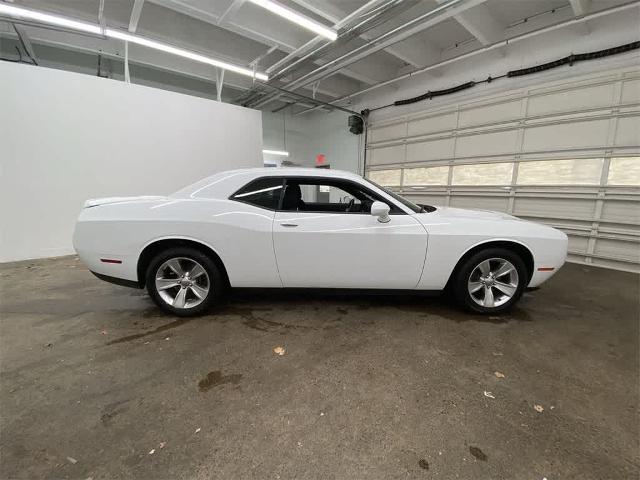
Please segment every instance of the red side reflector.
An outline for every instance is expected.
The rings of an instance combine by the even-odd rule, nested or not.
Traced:
[[[555,270],[555,267],[542,267],[538,268],[538,271],[546,272]]]
[[[122,264],[122,262],[121,260],[111,259],[100,259],[101,262],[105,263],[118,264]]]

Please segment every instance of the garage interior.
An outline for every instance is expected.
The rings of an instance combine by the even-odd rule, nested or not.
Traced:
[[[0,0],[0,479],[265,478],[624,479],[640,475],[640,2],[623,0],[115,0]],[[208,175],[233,168],[329,168],[358,173],[417,203],[502,212],[558,228],[569,236],[568,262],[548,283],[526,292],[517,307],[502,315],[480,316],[461,311],[445,296],[319,292],[237,291],[207,315],[194,318],[170,317],[154,306],[146,292],[100,282],[79,261],[70,242],[79,211],[88,198],[171,193]],[[281,7],[314,25],[312,31],[264,6]]]

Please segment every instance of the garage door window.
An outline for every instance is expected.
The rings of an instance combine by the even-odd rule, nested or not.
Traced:
[[[436,185],[446,185],[448,181],[449,166],[441,166],[437,167],[417,168],[405,169],[404,171],[403,184],[407,186]]]
[[[249,204],[254,206],[271,210],[276,210],[279,204],[281,194],[283,186],[283,178],[262,178],[251,182],[230,197],[234,200]]]
[[[608,180],[608,185],[640,185],[640,157],[622,157],[620,158],[612,158],[610,164]]]
[[[453,166],[453,176],[452,185],[508,185],[511,183],[513,163],[486,163],[488,164],[464,165]]]
[[[370,171],[368,174],[368,178],[374,182],[381,185],[386,186],[400,186],[401,182],[401,169],[394,169],[392,170],[382,170]]]
[[[519,166],[517,183],[520,185],[598,185],[600,182],[603,162],[602,158],[590,159],[551,160],[528,162],[522,162]]]

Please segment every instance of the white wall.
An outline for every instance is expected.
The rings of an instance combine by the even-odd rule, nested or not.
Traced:
[[[227,104],[131,84],[64,71],[0,62],[0,262],[72,254],[71,238],[75,220],[85,200],[94,197],[153,194],[168,194],[203,177],[225,169],[262,165],[262,129],[260,112]]]
[[[363,135],[355,135],[349,132],[348,121],[349,116],[346,112],[334,111],[332,112],[317,112],[301,115],[291,115],[287,113],[277,113],[263,112],[263,129],[264,133],[263,142],[266,149],[287,150],[290,154],[288,160],[305,167],[314,167],[317,154],[324,154],[326,158],[326,163],[330,164],[331,168],[355,172],[359,172],[359,164],[360,144],[363,140]],[[275,157],[268,156],[264,160],[275,161]]]

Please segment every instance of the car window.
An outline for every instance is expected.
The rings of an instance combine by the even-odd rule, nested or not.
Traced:
[[[283,178],[269,177],[255,180],[249,183],[232,195],[231,199],[253,205],[258,207],[272,210],[276,210],[278,207],[283,186]]]
[[[369,179],[364,179],[368,182],[382,190],[389,195],[416,213],[430,212],[435,210],[435,207],[429,206],[425,206],[417,205],[387,188],[381,186]]]
[[[296,178],[288,178],[286,184],[281,209],[287,211],[328,212],[332,213],[369,214],[371,210],[371,206],[374,201],[389,203],[368,189],[362,187],[353,182],[336,179]],[[391,213],[404,213],[398,208],[390,204]]]

